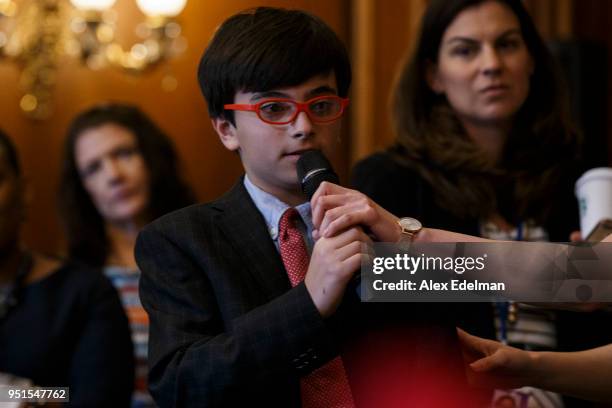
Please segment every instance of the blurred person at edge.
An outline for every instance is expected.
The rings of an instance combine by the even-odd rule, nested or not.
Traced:
[[[69,387],[69,407],[128,407],[133,389],[134,367],[128,323],[116,292],[108,280],[95,270],[30,251],[20,244],[20,230],[26,214],[26,183],[22,174],[16,150],[6,134],[0,131],[0,385],[9,385],[22,389],[33,386],[48,387]]]
[[[70,258],[102,269],[119,292],[131,326],[136,362],[136,383],[132,407],[155,406],[147,390],[148,316],[142,307],[138,294],[138,283],[140,276],[133,254],[136,237],[143,226],[162,215],[193,203],[193,193],[179,175],[179,160],[172,143],[159,127],[137,107],[123,104],[106,104],[96,106],[79,114],[70,125],[64,148],[64,157],[60,188],[60,210],[67,234]]]
[[[612,344],[582,351],[566,352],[527,351],[508,346],[498,342],[473,336],[459,329],[459,336],[462,342],[468,368],[468,376],[472,383],[488,387],[518,387],[529,385],[595,401],[612,402]],[[605,240],[612,241],[612,235]]]
[[[567,241],[571,232],[577,229],[578,213],[573,194],[574,182],[581,169],[579,161],[579,137],[570,122],[567,94],[557,66],[520,0],[431,0],[425,13],[415,52],[402,69],[396,84],[393,103],[393,119],[397,141],[384,152],[374,154],[357,164],[353,172],[353,185],[393,214],[415,216],[425,225],[498,240]],[[496,328],[498,338],[521,348],[575,350],[594,347],[612,340],[611,329],[604,311],[581,316],[576,312],[554,312],[511,302],[507,304],[466,304],[456,308],[459,326],[482,337],[494,339]],[[524,389],[509,396],[517,401],[520,392],[530,393],[554,407],[564,406],[559,396],[533,389]],[[493,399],[508,400],[508,394],[498,391]]]

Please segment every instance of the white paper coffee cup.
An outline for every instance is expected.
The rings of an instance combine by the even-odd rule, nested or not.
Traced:
[[[580,224],[582,237],[585,238],[590,234],[600,221],[607,219],[612,219],[612,168],[601,167],[589,170],[578,179],[575,186],[575,193],[578,200],[580,216]]]

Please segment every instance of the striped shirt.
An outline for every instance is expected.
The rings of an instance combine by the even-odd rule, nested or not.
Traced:
[[[136,408],[155,407],[156,406],[151,396],[148,392],[147,387],[148,363],[147,365],[149,323],[148,316],[143,307],[140,301],[138,290],[138,286],[140,275],[140,271],[136,269],[119,266],[105,266],[104,273],[109,279],[117,290],[119,294],[130,325],[135,356],[135,367],[136,371],[135,376],[136,381],[132,401],[132,408]]]

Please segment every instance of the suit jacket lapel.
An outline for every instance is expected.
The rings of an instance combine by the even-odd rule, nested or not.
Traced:
[[[272,299],[279,296],[290,288],[290,284],[279,254],[271,238],[262,215],[258,210],[244,186],[242,177],[237,184],[223,197],[215,203],[214,207],[221,211],[217,219],[219,228],[225,233],[239,255],[243,259],[246,269],[252,273],[267,295]]]

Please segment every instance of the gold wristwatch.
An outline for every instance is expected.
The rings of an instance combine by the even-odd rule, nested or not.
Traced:
[[[398,219],[397,223],[400,229],[400,237],[398,243],[402,248],[407,244],[409,245],[413,241],[415,237],[423,228],[421,222],[414,218],[409,217],[406,217]]]

